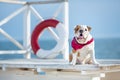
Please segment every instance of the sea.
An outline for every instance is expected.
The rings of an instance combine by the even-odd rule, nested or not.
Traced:
[[[95,55],[96,59],[120,59],[120,38],[98,38],[100,39],[95,39]],[[55,47],[57,43],[56,41],[52,40],[40,40],[39,43],[40,47],[44,49],[49,50]],[[19,50],[19,48],[14,45],[14,44],[9,41],[0,41],[0,50]],[[24,58],[24,55],[22,54],[0,54],[0,60],[13,59],[19,59]],[[69,39],[69,52],[71,52],[72,46],[71,48],[71,43],[72,39]],[[32,53],[30,54],[32,54],[31,57],[34,58],[39,58],[37,57]],[[58,55],[57,58],[62,58],[61,56],[63,55]],[[23,41],[20,40],[19,42],[22,44],[23,44]]]

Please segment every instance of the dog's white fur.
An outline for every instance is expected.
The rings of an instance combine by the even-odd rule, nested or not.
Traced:
[[[83,48],[76,50],[73,49],[72,52],[72,54],[70,54],[71,56],[70,60],[71,64],[75,65],[76,63],[85,64],[98,64],[98,63],[95,58],[95,57],[94,42],[94,41],[89,44],[84,46]],[[92,35],[90,33],[91,27],[84,25],[77,25],[75,28],[75,37],[76,41],[80,44],[84,44],[91,40],[92,39]],[[81,30],[84,32],[80,33],[80,31]],[[79,53],[79,57],[78,55]]]

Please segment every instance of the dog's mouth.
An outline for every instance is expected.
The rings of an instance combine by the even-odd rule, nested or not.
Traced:
[[[84,38],[83,34],[80,34],[78,38],[77,36],[77,39],[84,39]]]

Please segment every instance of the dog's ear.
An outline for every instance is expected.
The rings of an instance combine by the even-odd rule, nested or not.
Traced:
[[[89,32],[90,31],[91,31],[92,28],[89,26],[87,26]]]
[[[74,29],[74,30],[76,34],[79,29],[80,29],[80,25],[77,25]]]

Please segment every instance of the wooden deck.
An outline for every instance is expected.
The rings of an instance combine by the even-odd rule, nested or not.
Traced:
[[[36,68],[47,69],[65,69],[81,71],[85,70],[86,71],[93,70],[91,71],[96,70],[107,69],[113,67],[120,67],[120,60],[98,60],[100,64],[98,65],[91,65],[93,64],[89,65],[88,64],[82,65],[72,65],[67,62],[66,62],[63,60],[58,60],[60,59],[56,60],[53,59],[49,60],[34,59],[11,59],[9,60],[0,60],[0,67],[5,68],[9,67],[10,68],[34,68],[38,69]]]
[[[120,73],[120,60],[99,60],[97,61],[101,64],[97,65],[87,65],[89,64],[81,65],[73,65],[69,64],[63,60],[48,60],[32,59],[12,59],[8,60],[0,60],[0,66],[2,70],[0,70],[0,74],[1,78],[5,80],[10,80],[4,76],[6,76],[11,78],[12,75],[12,80],[17,80],[25,79],[25,80],[29,78],[29,80],[36,80],[34,79],[41,80],[53,80],[51,79],[60,80],[91,80],[104,80],[106,74],[116,72]],[[23,71],[19,70],[22,68],[28,68],[30,69],[26,71],[22,70]],[[62,69],[62,71],[57,71],[57,69]],[[42,71],[43,72],[45,72],[40,75],[37,74],[41,74]],[[27,74],[27,76],[29,75],[30,77],[26,77]],[[119,78],[116,79],[119,80]],[[117,77],[119,77],[118,75]],[[13,78],[14,76],[14,79]]]

